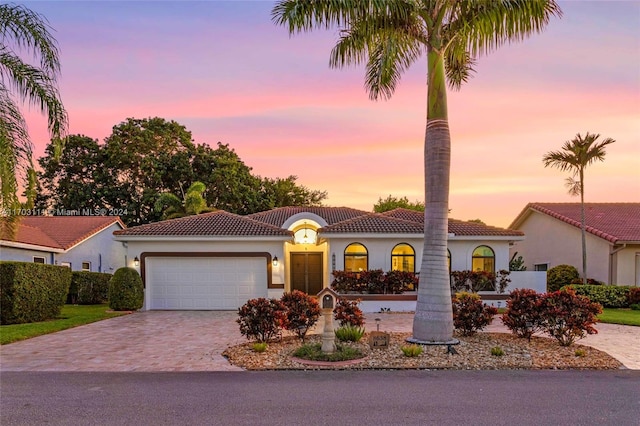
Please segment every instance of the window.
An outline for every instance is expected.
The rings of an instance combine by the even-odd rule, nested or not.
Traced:
[[[534,264],[534,271],[547,271],[548,269],[549,264],[548,263],[544,263],[542,264]]]
[[[352,243],[346,247],[344,254],[344,259],[345,271],[359,272],[368,269],[368,252],[365,246],[359,243]]]
[[[70,262],[61,262],[61,264],[60,265],[64,267],[67,267],[71,268],[71,266],[72,266]]]
[[[391,256],[391,268],[392,270],[408,272],[415,272],[415,251],[410,245],[405,243],[402,243],[395,246],[392,251]]]
[[[91,263],[89,262],[82,262],[82,271],[91,271]]]
[[[33,262],[36,263],[45,264],[46,262],[44,257],[36,256],[33,257]]]
[[[495,272],[495,256],[494,252],[490,247],[486,246],[479,246],[473,251],[472,260],[472,271],[481,271],[493,273]]]

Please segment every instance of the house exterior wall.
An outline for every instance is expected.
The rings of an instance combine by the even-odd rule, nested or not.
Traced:
[[[90,271],[95,272],[113,273],[119,268],[125,265],[125,259],[126,249],[121,242],[115,241],[113,235],[114,231],[122,229],[120,225],[115,223],[70,249],[66,253],[55,254],[55,259],[58,265],[64,262],[71,263],[72,270],[77,271],[82,270],[82,262],[90,262]]]
[[[5,261],[33,262],[33,256],[44,257],[46,264],[55,264],[55,253],[47,251],[33,250],[29,249],[17,248],[13,247],[1,246],[0,249],[0,260]]]
[[[612,255],[612,265],[613,270],[612,277],[613,284],[622,285],[631,285],[640,286],[640,244],[630,245]]]
[[[581,229],[544,214],[533,211],[518,228],[525,233],[526,237],[524,241],[517,241],[511,249],[511,255],[518,253],[523,259],[528,270],[533,271],[536,264],[548,264],[548,269],[561,264],[568,264],[574,266],[582,275],[582,260]],[[587,276],[609,284],[609,254],[611,245],[606,241],[587,232],[586,236],[587,254]]]

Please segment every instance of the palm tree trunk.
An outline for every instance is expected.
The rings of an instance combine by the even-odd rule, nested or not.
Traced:
[[[446,87],[443,58],[441,53],[431,48],[428,51],[428,99],[424,154],[425,176],[425,203],[424,244],[420,271],[417,303],[413,326],[413,341],[424,342],[451,342],[453,334],[453,321],[450,285],[447,262],[448,205],[451,145],[447,114]]]
[[[582,255],[582,262],[583,284],[587,286],[587,262],[586,239],[586,221],[585,217],[584,194],[584,172],[582,168],[580,170],[580,186],[581,208],[581,233]]]

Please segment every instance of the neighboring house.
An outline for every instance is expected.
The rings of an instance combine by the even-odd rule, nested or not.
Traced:
[[[116,242],[113,237],[113,232],[124,229],[125,225],[118,217],[110,216],[22,216],[19,221],[14,237],[2,236],[0,243],[0,260],[7,260],[39,263],[68,266],[75,271],[83,270],[87,271],[112,273],[126,264],[126,249],[121,242]]]
[[[640,285],[640,203],[585,203],[587,262],[587,271],[588,277],[610,284],[625,285]],[[582,272],[581,217],[580,203],[529,203],[511,224],[510,228],[521,230],[527,235],[526,240],[520,241],[511,248],[512,254],[521,255],[528,270],[546,270],[560,264],[574,265],[581,274]]]
[[[423,213],[400,209],[380,214],[342,207],[285,207],[246,216],[241,216],[219,210],[214,212],[138,226],[114,232],[115,240],[127,243],[129,266],[138,267],[145,283],[145,309],[235,309],[253,297],[280,297],[283,292],[297,289],[314,295],[331,283],[333,270],[361,270],[380,269],[387,271],[394,269],[419,272],[423,246]],[[497,228],[476,223],[449,220],[449,243],[450,263],[452,270],[479,269],[494,271],[508,268],[510,243],[524,239],[522,232]]]

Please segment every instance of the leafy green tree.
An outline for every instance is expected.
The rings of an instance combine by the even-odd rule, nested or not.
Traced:
[[[401,197],[397,197],[390,195],[386,199],[382,199],[382,197],[379,197],[378,201],[373,207],[373,211],[377,213],[381,213],[392,210],[397,208],[401,208],[418,211],[424,211],[425,207],[423,203],[417,200],[411,203],[406,196]]]
[[[188,185],[194,178],[191,161],[195,147],[189,131],[179,123],[157,117],[145,119],[130,118],[114,127],[111,135],[107,137],[103,148],[105,157],[104,166],[109,175],[103,176],[110,181],[110,189],[105,195],[105,200],[111,208],[127,211],[122,217],[127,226],[141,224],[160,220],[162,213],[155,210],[155,202],[162,192],[179,193],[181,185]]]
[[[23,6],[11,4],[0,4],[0,86],[0,208],[3,212],[0,225],[8,232],[13,232],[16,218],[15,209],[19,207],[18,188],[21,177],[26,183],[28,197],[33,194],[34,177],[31,159],[32,143],[29,137],[25,120],[19,108],[19,103],[26,103],[37,108],[47,116],[48,130],[55,141],[59,153],[67,126],[67,116],[58,92],[57,79],[60,72],[59,53],[57,43],[52,35],[46,18]]]
[[[203,182],[195,181],[188,189],[182,200],[174,194],[168,193],[162,193],[156,202],[155,207],[156,211],[162,212],[162,219],[170,219],[187,216],[194,215],[214,210],[207,206],[206,201],[203,196],[206,188]]]
[[[579,195],[581,206],[582,262],[582,273],[584,285],[587,285],[587,264],[586,241],[586,226],[584,202],[584,172],[587,166],[597,161],[604,161],[606,146],[615,142],[615,139],[607,138],[597,143],[600,134],[591,134],[587,132],[584,138],[578,133],[573,140],[564,142],[561,151],[550,151],[543,156],[543,162],[546,167],[554,167],[564,171],[568,171],[572,172],[573,176],[568,178],[566,184],[571,195]]]
[[[108,176],[104,176],[104,154],[97,140],[84,135],[69,135],[65,143],[65,148],[60,156],[56,157],[55,153],[56,147],[54,142],[49,143],[45,151],[46,155],[38,160],[41,170],[38,175],[42,188],[37,198],[38,208],[50,208],[54,210],[69,210],[92,209],[109,207],[104,199],[105,185],[112,183],[106,181]]]
[[[366,63],[365,85],[372,99],[391,97],[403,72],[419,59],[426,59],[427,71],[427,116],[424,157],[425,169],[425,237],[417,305],[414,317],[413,338],[417,341],[451,341],[453,333],[452,309],[447,262],[447,232],[451,141],[448,123],[447,84],[456,89],[469,78],[476,57],[490,52],[506,43],[523,39],[531,34],[542,30],[552,16],[562,14],[555,0],[470,1],[448,0],[349,0],[324,1],[281,0],[272,9],[272,18],[276,24],[285,26],[291,34],[318,28],[328,29],[339,26],[339,39],[330,56],[330,66],[340,68],[350,64]]]
[[[291,175],[286,178],[264,178],[262,181],[261,197],[262,203],[259,210],[268,210],[276,207],[295,206],[320,206],[327,195],[327,191],[312,190],[302,185],[296,185],[297,176]]]

